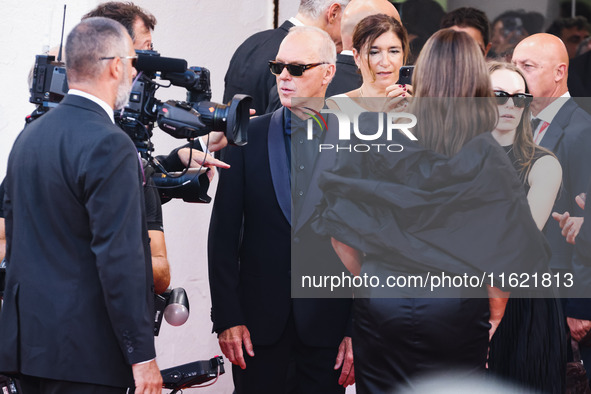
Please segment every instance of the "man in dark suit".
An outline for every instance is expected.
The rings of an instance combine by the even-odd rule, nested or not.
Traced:
[[[68,36],[66,47],[67,69],[70,91],[59,106],[28,126],[16,140],[9,159],[5,188],[5,204],[8,271],[3,309],[0,314],[0,372],[19,373],[24,393],[125,393],[128,387],[136,387],[136,393],[160,393],[162,382],[155,356],[153,333],[153,285],[149,246],[141,189],[142,175],[136,151],[128,136],[113,123],[113,108],[125,105],[136,72],[132,65],[135,55],[130,37],[120,23],[104,18],[90,18],[77,25]]]
[[[525,38],[515,48],[512,60],[524,74],[530,91],[534,96],[532,107],[534,141],[555,153],[560,162],[563,172],[563,180],[559,195],[552,210],[560,213],[568,212],[575,216],[582,216],[583,212],[575,203],[575,196],[586,191],[591,173],[591,117],[570,98],[567,85],[569,58],[564,44],[558,37],[544,33],[539,33]],[[549,267],[559,273],[573,270],[573,247],[562,237],[559,223],[550,217],[544,228],[544,233],[550,245],[552,253]],[[565,312],[568,317],[575,317],[587,312],[578,310],[584,305],[570,299],[565,301]],[[571,330],[576,330],[577,318],[568,318],[568,325]]]
[[[337,48],[337,53],[341,51],[340,24],[342,12],[350,0],[330,0],[324,1],[300,0],[299,10],[295,18],[291,18],[276,29],[267,30],[254,34],[241,44],[232,57],[225,78],[224,102],[230,101],[235,94],[247,94],[253,97],[253,106],[258,116],[264,114],[269,102],[269,95],[275,84],[275,79],[268,71],[268,61],[274,59],[280,44],[292,26],[299,25],[315,26],[324,30],[331,36]]]
[[[283,41],[276,56],[276,79],[283,107],[272,113],[252,119],[249,128],[249,144],[241,148],[229,147],[227,158],[231,168],[221,173],[211,220],[208,249],[213,328],[218,334],[221,349],[233,364],[233,375],[237,393],[287,393],[290,362],[294,365],[296,393],[344,393],[344,386],[354,383],[351,342],[346,329],[350,321],[351,299],[290,299],[290,283],[298,281],[293,262],[304,260],[314,265],[321,265],[334,272],[342,273],[344,268],[331,246],[330,239],[317,236],[310,228],[314,207],[321,198],[319,188],[309,181],[318,170],[319,165],[291,155],[291,143],[300,144],[300,136],[293,133],[291,118],[305,119],[311,110],[319,111],[323,107],[325,91],[334,74],[335,47],[328,34],[315,27],[294,27]],[[327,133],[319,133],[318,138],[328,138]],[[293,212],[290,186],[294,191]]]

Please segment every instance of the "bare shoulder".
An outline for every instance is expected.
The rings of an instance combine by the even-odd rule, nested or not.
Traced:
[[[541,181],[548,183],[560,183],[562,178],[562,169],[558,159],[551,155],[545,155],[536,160],[532,167],[528,177],[528,181],[530,185],[533,185],[536,181],[540,182]]]

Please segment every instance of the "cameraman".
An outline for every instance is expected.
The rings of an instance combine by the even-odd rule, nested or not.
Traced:
[[[147,173],[144,191],[154,277],[155,293],[162,294],[170,284],[170,267],[167,257],[165,239],[163,229],[161,203],[159,195],[154,183],[150,177],[152,169],[145,166],[144,169]],[[103,17],[115,20],[123,25],[131,36],[135,50],[153,50],[153,46],[151,33],[157,22],[154,16],[131,2],[122,2],[112,1],[101,4],[81,18]],[[229,168],[229,166],[205,153],[208,151],[207,146],[201,141],[193,145],[192,153],[188,147],[177,148],[167,156],[159,156],[158,159],[167,171],[175,171],[188,166],[193,167],[205,166],[210,168],[214,167]],[[224,147],[228,143],[223,132],[211,132],[209,136],[209,151],[215,151]],[[213,177],[214,171],[209,171],[207,176]],[[191,155],[191,163],[188,162]]]
[[[128,31],[131,37],[136,50],[153,50],[153,45],[151,32],[154,30],[157,20],[153,15],[131,2],[111,1],[101,4],[82,17],[83,19],[91,17],[103,17],[115,20],[122,24]],[[215,152],[225,147],[228,143],[226,138],[224,132],[211,131],[209,135],[199,139],[199,144],[194,144],[194,148],[200,149],[200,151],[193,151],[191,166],[199,166],[202,164],[209,167],[213,166],[217,167],[228,168],[225,164],[210,157],[207,157],[204,152]],[[166,168],[166,159],[170,159],[173,166],[177,159],[181,161],[185,167],[188,163],[188,149],[184,149],[183,151],[175,150],[165,159],[164,163]]]

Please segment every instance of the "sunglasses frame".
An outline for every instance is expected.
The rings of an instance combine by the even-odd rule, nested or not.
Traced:
[[[327,62],[323,62],[307,64],[301,65],[303,64],[287,64],[271,60],[268,62],[270,71],[274,75],[280,75],[286,67],[289,74],[294,77],[301,77],[305,71],[316,67],[324,64],[328,64]],[[277,73],[273,72],[273,67],[281,65],[281,70]]]
[[[520,108],[527,108],[530,104],[533,98],[533,95],[526,93],[521,93],[509,94],[508,92],[500,90],[495,90],[494,93],[497,100],[497,105],[504,105],[508,102],[509,98],[511,98],[515,107]]]

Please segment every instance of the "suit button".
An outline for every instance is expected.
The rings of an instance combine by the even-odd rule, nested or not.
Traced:
[[[135,350],[134,349],[131,345],[130,347],[128,347],[127,351],[129,352],[127,353],[131,353]]]
[[[293,240],[293,241],[295,244],[299,244],[300,242],[300,241],[299,237],[295,237]]]

